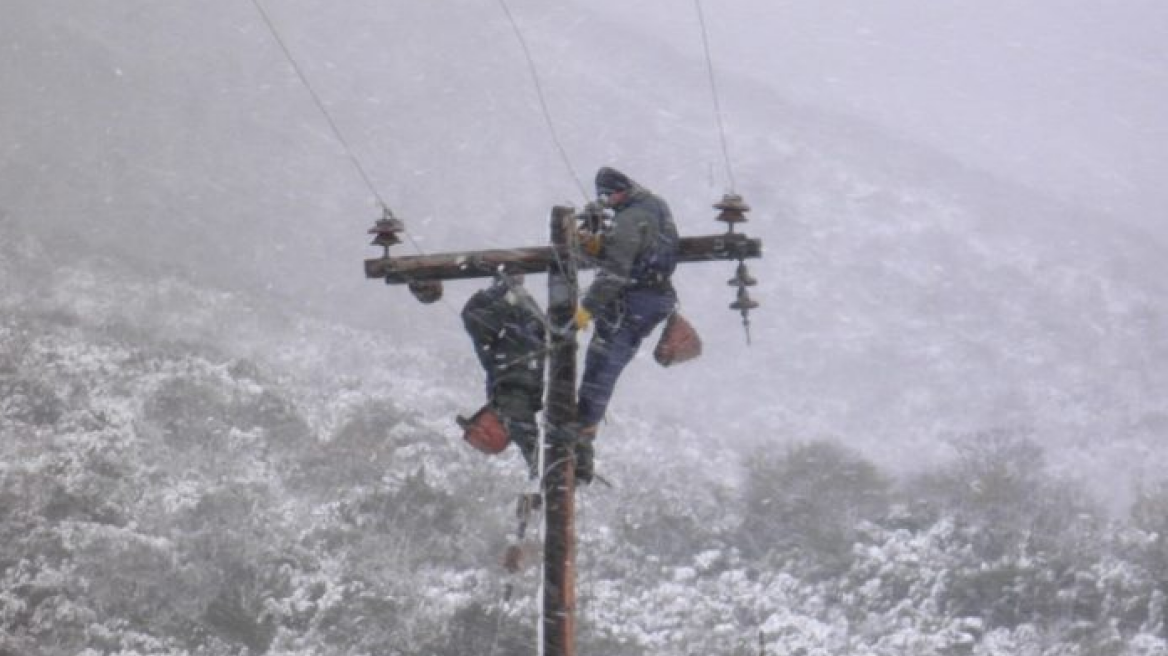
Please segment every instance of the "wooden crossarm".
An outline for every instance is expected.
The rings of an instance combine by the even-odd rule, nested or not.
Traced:
[[[387,257],[365,260],[365,276],[371,279],[385,279],[388,284],[405,284],[411,282],[450,280],[491,277],[502,264],[522,273],[546,273],[558,259],[568,258],[568,250],[544,246],[508,249],[500,249],[410,256]],[[762,257],[762,244],[760,239],[754,239],[738,233],[684,238],[679,239],[679,263],[750,259]],[[579,268],[593,268],[596,262],[584,256],[576,261]]]

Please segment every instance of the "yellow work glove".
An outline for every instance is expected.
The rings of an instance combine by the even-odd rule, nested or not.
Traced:
[[[592,319],[592,313],[582,306],[579,306],[576,311],[574,319],[576,328],[581,331],[585,329]]]
[[[579,233],[579,243],[583,252],[593,257],[598,257],[601,251],[603,244],[603,235],[601,234],[583,231]]]

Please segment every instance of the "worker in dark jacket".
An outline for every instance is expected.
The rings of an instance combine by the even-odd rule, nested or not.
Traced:
[[[546,352],[544,318],[538,305],[523,286],[521,275],[500,273],[491,286],[475,293],[464,306],[461,315],[466,330],[473,342],[475,351],[486,374],[486,393],[488,402],[500,417],[512,442],[517,445],[533,477],[538,475],[538,427],[535,414],[542,409]]]
[[[606,167],[599,169],[594,182],[601,202],[616,212],[600,244],[598,273],[579,306],[575,318],[576,327],[582,330],[595,319],[595,332],[588,348],[578,400],[577,478],[584,482],[592,480],[592,443],[621,373],[637,352],[643,339],[676,309],[677,298],[671,279],[677,260],[678,232],[667,203],[616,169]]]

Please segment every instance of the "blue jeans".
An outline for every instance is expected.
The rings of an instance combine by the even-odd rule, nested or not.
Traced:
[[[621,299],[598,312],[595,318],[595,333],[586,352],[584,372],[578,399],[578,422],[585,427],[597,424],[604,416],[618,379],[623,370],[636,354],[643,340],[654,328],[671,314],[676,304],[676,295],[671,290],[630,290]]]

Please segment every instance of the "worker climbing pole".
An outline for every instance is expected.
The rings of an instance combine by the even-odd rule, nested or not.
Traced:
[[[404,222],[394,215],[292,54],[260,0],[251,0],[255,8],[381,210],[381,216],[370,230],[372,244],[383,249],[379,257],[365,261],[365,277],[407,286],[417,300],[429,305],[443,298],[443,281],[494,277],[502,270],[512,274],[547,274],[549,298],[547,316],[549,358],[547,400],[545,407],[545,451],[540,459],[540,494],[520,496],[516,549],[509,549],[505,565],[517,570],[523,557],[522,547],[530,517],[542,507],[545,516],[542,648],[543,656],[575,656],[575,496],[578,429],[576,411],[577,312],[579,308],[577,277],[579,270],[597,266],[596,253],[581,248],[579,236],[600,233],[606,217],[601,205],[588,202],[582,212],[570,207],[555,207],[550,218],[551,245],[428,255],[394,256],[390,251],[406,233]],[[756,284],[743,261],[762,256],[762,242],[735,231],[750,208],[736,192],[700,0],[696,2],[730,191],[714,207],[722,211],[716,219],[728,225],[726,233],[678,239],[677,264],[727,260],[739,262],[731,285],[737,287],[737,296],[729,306],[741,314],[749,342],[749,312],[758,306],[745,289]],[[523,48],[539,97],[542,111],[556,148],[584,197],[588,196],[571,166],[567,153],[555,132],[531,54],[505,0],[498,0]]]
[[[579,432],[576,397],[577,332],[580,303],[577,284],[578,271],[597,266],[597,251],[588,238],[602,234],[606,216],[600,203],[588,202],[580,212],[568,207],[554,207],[551,217],[551,246],[501,249],[431,255],[392,257],[388,248],[398,242],[405,225],[387,211],[371,230],[373,244],[385,247],[382,257],[365,261],[365,276],[392,284],[405,284],[422,303],[432,303],[442,296],[442,281],[493,276],[501,269],[513,272],[548,274],[548,384],[545,408],[545,451],[539,476],[545,521],[542,646],[542,656],[575,656],[576,586],[575,495]],[[722,148],[730,190],[714,207],[721,212],[716,218],[727,226],[726,233],[699,237],[681,237],[677,243],[677,264],[722,260],[739,262],[729,284],[738,290],[730,308],[740,313],[748,342],[750,338],[749,313],[758,306],[746,290],[757,283],[745,264],[746,259],[762,257],[762,242],[735,231],[750,208],[736,191],[700,0],[695,0],[701,27]],[[499,0],[523,47],[553,140],[569,171],[580,185],[555,132],[529,50],[504,0]],[[521,497],[519,513],[530,513],[534,505]],[[522,553],[509,549],[507,563]],[[520,539],[527,520],[520,519]]]
[[[405,223],[390,214],[383,216],[368,232],[374,236],[371,244],[384,248],[380,257],[364,261],[365,276],[394,285],[405,285],[421,303],[433,303],[441,298],[443,281],[493,277],[500,268],[531,274],[548,273],[548,326],[563,327],[550,332],[547,398],[545,406],[546,449],[540,474],[542,501],[545,514],[543,629],[545,656],[574,656],[575,615],[575,540],[574,527],[575,453],[576,371],[577,341],[572,319],[579,303],[576,280],[578,271],[596,266],[595,259],[585,256],[578,241],[579,227],[598,221],[594,207],[579,212],[569,207],[555,207],[550,218],[551,245],[542,247],[527,247],[422,255],[393,256],[389,249],[400,242]],[[762,241],[735,231],[735,226],[746,221],[744,212],[750,209],[739,199],[730,198],[715,205],[723,212],[716,218],[730,227],[724,234],[679,238],[678,264],[718,261],[738,261],[738,270],[732,283],[739,286],[738,297],[730,306],[740,312],[745,320],[756,305],[744,288],[756,283],[746,270],[744,260],[762,256]]]

